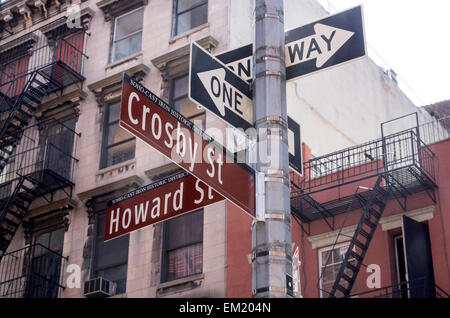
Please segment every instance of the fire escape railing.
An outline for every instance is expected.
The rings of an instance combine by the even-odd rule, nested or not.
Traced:
[[[416,280],[400,282],[400,283],[391,285],[362,292],[353,294],[348,297],[380,298],[411,298],[415,297],[424,298],[450,298],[450,296],[447,292],[437,285],[431,280],[427,278],[416,279]]]
[[[84,78],[81,76],[85,58],[88,58],[84,52],[62,37],[61,39],[55,40],[49,40],[43,39],[35,47],[31,47],[17,54],[13,49],[10,54],[3,55],[0,65],[0,111],[4,112],[9,110],[20,95],[29,79],[35,72],[40,71],[42,76],[47,77],[52,80],[53,87],[53,91],[62,90],[68,83],[70,84],[82,81]],[[74,79],[64,78],[69,76]]]
[[[362,215],[353,235],[349,236],[350,244],[332,286],[330,290],[322,290],[328,293],[330,297],[349,297],[361,267],[364,263],[365,256],[387,203],[391,199],[396,199],[405,211],[407,196],[424,190],[435,203],[435,194],[434,190],[437,186],[435,179],[435,153],[419,138],[417,127],[392,134],[373,141],[345,149],[304,162],[303,177],[291,173],[291,209],[294,213],[304,223],[309,223],[320,218],[324,219],[331,230],[336,230],[334,217],[338,214],[362,208]],[[333,250],[345,225],[346,215],[338,235],[333,246]],[[360,184],[355,192],[353,187],[344,187],[356,182]],[[416,283],[413,292],[418,291]],[[360,188],[364,190],[357,194]],[[322,271],[319,281],[324,274]],[[327,264],[331,261],[328,257]]]
[[[11,252],[5,253],[0,264],[0,298],[56,298],[60,296],[61,291],[65,289],[61,277],[68,258],[55,251],[49,249],[38,243]]]
[[[30,126],[23,130],[20,144],[16,147],[15,151],[10,157],[7,165],[0,174],[0,199],[11,195],[11,190],[5,191],[9,183],[14,183],[21,176],[33,175],[42,171],[50,171],[55,173],[62,178],[70,182],[73,181],[74,166],[78,161],[75,154],[80,134],[53,118],[52,118]],[[7,135],[2,139],[7,139]]]
[[[28,66],[21,75],[26,75],[36,70],[40,69],[58,61],[68,62],[71,56],[83,58],[89,58],[83,51],[76,47],[65,39],[62,38],[57,40],[40,41],[36,47],[31,47],[18,55],[13,51],[9,55],[2,56],[3,63],[0,63],[0,74],[4,73],[4,66],[22,59],[25,57],[29,57]],[[81,71],[79,61],[75,61],[72,65],[73,69],[77,71]],[[61,50],[57,52],[59,47],[68,47],[70,50]],[[11,80],[14,81],[15,77]]]
[[[428,146],[418,138],[414,129],[386,136],[383,138],[345,149],[329,154],[311,159],[303,164],[304,175],[300,176],[291,173],[291,197],[318,192],[351,183],[356,181],[375,177],[386,172],[392,172],[408,168],[412,168],[422,174],[431,182],[435,183],[434,158],[434,154]],[[412,182],[412,180],[403,180],[406,182]]]
[[[434,119],[431,121],[423,123],[419,126],[420,137],[426,144],[430,144],[438,142],[450,138],[450,116],[445,116],[445,117]]]
[[[74,164],[78,161],[73,154],[79,134],[56,120],[44,120],[32,125],[36,111],[49,95],[60,92],[62,96],[65,88],[74,85],[81,86],[85,79],[82,74],[83,62],[87,57],[84,53],[85,31],[79,28],[69,28],[63,20],[50,23],[41,29],[32,31],[21,37],[0,46],[0,251],[0,261],[1,261],[34,200],[41,197],[51,203],[55,193],[61,189],[71,198],[74,185],[72,181]]]

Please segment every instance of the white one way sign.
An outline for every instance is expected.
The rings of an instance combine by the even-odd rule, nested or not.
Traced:
[[[317,68],[322,67],[346,42],[356,33],[319,23],[314,24],[315,34],[289,43],[286,46],[286,67],[287,67],[315,59]]]
[[[358,6],[347,10],[321,19],[303,26],[285,32],[285,42],[286,80],[293,80],[306,75],[341,64],[361,58],[366,56],[366,47],[363,24],[362,7]],[[232,69],[245,80],[252,81],[253,48],[251,43],[233,50],[221,53],[215,57]]]
[[[220,118],[224,120],[234,127],[246,130],[254,125],[252,95],[249,83],[237,75],[219,60],[210,54],[197,44],[193,42],[191,48],[189,86],[189,98],[207,109]]]
[[[226,108],[230,109],[234,113],[242,118],[249,123],[253,123],[252,100],[242,93],[235,87],[225,79],[226,71],[224,68],[219,68],[213,70],[200,73],[197,74],[200,79],[210,98],[213,100],[216,107],[222,117],[226,117]]]
[[[342,12],[329,16],[295,29],[285,32],[285,37],[286,79],[291,80],[325,69],[351,61],[366,56],[366,45],[363,24],[362,7],[358,6]]]

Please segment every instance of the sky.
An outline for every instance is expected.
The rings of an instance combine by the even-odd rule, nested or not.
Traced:
[[[379,65],[385,69],[392,68],[397,74],[399,85],[412,101],[418,106],[426,105],[450,99],[450,0],[318,0],[332,14],[360,4],[363,6],[364,23],[369,56]]]

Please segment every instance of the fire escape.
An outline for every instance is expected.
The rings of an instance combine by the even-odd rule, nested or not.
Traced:
[[[78,29],[69,29],[64,25],[51,34],[35,31],[32,42],[29,36],[16,39],[11,47],[18,48],[0,54],[0,276],[0,297],[41,297],[50,295],[36,294],[36,281],[49,283],[45,268],[36,269],[30,260],[36,255],[37,250],[42,251],[46,247],[38,246],[29,246],[19,251],[7,251],[31,204],[38,200],[45,200],[49,203],[53,201],[54,195],[59,191],[71,198],[74,185],[72,176],[74,164],[78,161],[74,156],[78,134],[71,128],[53,118],[42,120],[35,118],[34,113],[45,98],[50,99],[56,95],[63,95],[65,88],[74,85],[81,86],[85,79],[82,74],[82,66],[86,56],[83,51],[85,33]],[[59,280],[53,284],[58,285]]]
[[[436,185],[434,170],[434,154],[420,138],[418,127],[387,135],[382,134],[382,138],[312,159],[304,163],[304,175],[301,177],[295,174],[291,174],[291,213],[300,220],[303,230],[308,233],[308,227],[311,222],[317,220],[324,220],[331,231],[336,231],[338,235],[334,247],[340,236],[346,236],[349,245],[346,251],[340,256],[342,259],[333,284],[327,290],[319,286],[323,295],[333,298],[350,296],[361,266],[365,266],[364,259],[388,200],[396,200],[403,210],[406,210],[407,197],[424,190],[434,202]],[[349,211],[362,210],[353,235],[342,234]],[[322,269],[321,278],[334,256],[330,252]],[[343,223],[336,227],[335,218],[342,213]]]

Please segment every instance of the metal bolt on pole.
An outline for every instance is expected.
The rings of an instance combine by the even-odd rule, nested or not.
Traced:
[[[287,118],[285,68],[285,45],[283,0],[255,0],[255,41],[253,58],[254,72],[254,95],[256,128],[258,132],[258,160],[256,168],[263,178],[265,198],[264,203],[258,206],[261,211],[256,212],[262,217],[255,220],[252,227],[252,295],[257,298],[276,297],[292,297],[292,267],[289,172],[287,133]]]

